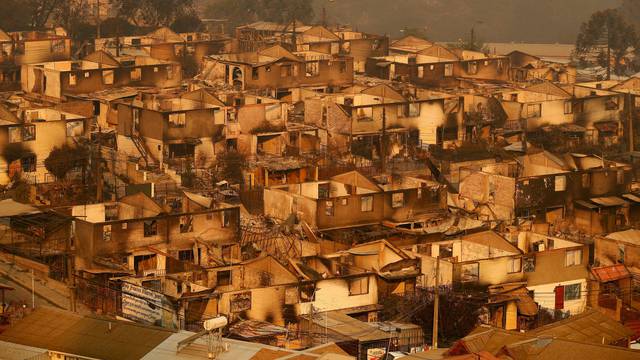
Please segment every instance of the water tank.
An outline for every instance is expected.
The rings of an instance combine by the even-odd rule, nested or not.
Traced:
[[[205,330],[210,331],[222,328],[228,324],[228,319],[224,316],[218,316],[211,319],[205,320],[203,324]]]

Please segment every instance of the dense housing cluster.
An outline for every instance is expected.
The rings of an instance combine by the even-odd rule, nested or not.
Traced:
[[[50,303],[30,309],[3,300],[0,345],[44,358],[255,359],[560,359],[568,352],[586,359],[638,359],[640,352],[628,348],[640,335],[640,187],[637,182],[640,139],[635,132],[640,116],[640,76],[610,80],[594,79],[569,60],[570,53],[551,57],[539,46],[537,54],[519,50],[517,44],[502,53],[465,50],[411,36],[394,40],[348,27],[260,22],[239,26],[232,37],[215,31],[179,33],[163,27],[147,34],[95,39],[94,44],[76,51],[65,31],[0,33],[0,273]],[[1,293],[14,290],[0,284]]]

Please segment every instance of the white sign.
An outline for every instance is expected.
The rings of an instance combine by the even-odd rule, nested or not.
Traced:
[[[137,322],[159,326],[175,328],[175,313],[171,309],[171,304],[166,300],[164,295],[155,291],[143,287],[128,283],[123,283],[122,288],[122,313],[124,317]]]

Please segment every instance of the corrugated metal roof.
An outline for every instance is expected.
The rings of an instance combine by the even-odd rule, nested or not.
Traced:
[[[230,327],[229,331],[231,334],[239,336],[243,338],[248,339],[259,337],[270,336],[275,336],[288,333],[288,331],[286,328],[279,326],[266,322],[255,320],[246,320],[237,323]]]
[[[41,307],[14,324],[0,335],[0,340],[29,346],[83,356],[104,359],[132,360],[141,358],[174,333],[165,329],[140,325],[128,322],[92,317],[86,317],[67,311],[45,307]]]
[[[321,327],[326,327],[328,331],[346,339],[351,339],[361,341],[367,341],[388,339],[391,335],[377,329],[373,328],[367,324],[354,318],[340,312],[333,311],[329,311],[311,317],[310,321]]]
[[[640,230],[632,229],[623,231],[607,234],[605,238],[624,242],[632,244],[640,244]]]
[[[536,336],[548,336],[587,343],[607,344],[611,344],[634,335],[632,331],[613,319],[594,309],[589,309],[580,314],[565,319],[530,331],[526,334]]]
[[[640,197],[634,194],[626,194],[622,195],[622,197],[628,200],[638,203],[640,203]]]
[[[462,237],[462,241],[467,241],[472,242],[486,246],[491,248],[498,249],[515,254],[520,254],[521,252],[518,248],[496,232],[491,230],[481,232],[469,234]]]
[[[590,200],[594,203],[603,206],[608,207],[619,206],[623,206],[627,204],[627,202],[623,199],[619,197],[612,196],[610,197],[603,197],[591,198]]]
[[[574,203],[583,207],[590,209],[597,209],[600,208],[596,205],[583,200],[575,200]]]
[[[33,214],[41,212],[39,209],[30,205],[17,202],[11,199],[6,199],[1,201],[0,202],[0,217],[8,217],[22,215]]]

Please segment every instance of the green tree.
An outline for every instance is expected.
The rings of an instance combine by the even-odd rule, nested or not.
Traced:
[[[610,9],[608,10],[600,11],[593,14],[588,21],[582,24],[576,42],[576,54],[581,61],[593,62],[594,58],[602,66],[607,68],[607,78],[610,78],[612,60],[614,65],[614,71],[619,75],[622,71],[622,61],[627,55],[629,47],[635,48],[637,41],[637,36],[633,26],[627,23],[623,17],[617,10]]]

